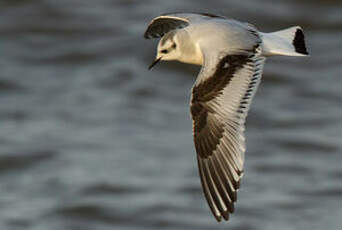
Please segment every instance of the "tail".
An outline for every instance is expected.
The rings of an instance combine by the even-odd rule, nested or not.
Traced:
[[[305,44],[304,38],[304,34],[302,28],[298,26],[270,33],[260,33],[263,43],[263,52],[265,56],[281,55],[288,56],[307,56],[308,54]]]

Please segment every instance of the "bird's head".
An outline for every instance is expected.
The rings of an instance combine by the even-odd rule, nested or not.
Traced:
[[[175,33],[172,31],[163,36],[160,40],[158,44],[157,53],[155,60],[153,62],[149,67],[149,69],[150,69],[160,61],[178,60],[180,58],[181,54],[179,47],[177,43],[177,39],[175,37]]]

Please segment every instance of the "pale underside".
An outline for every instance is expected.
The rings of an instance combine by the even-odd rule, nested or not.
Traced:
[[[237,57],[236,61],[221,62],[225,59],[218,60],[218,68],[223,68],[227,65],[227,70],[220,71],[221,76],[230,81],[222,83],[222,79],[216,79],[216,82],[210,82],[214,77],[217,71],[205,80],[194,86],[191,104],[191,108],[193,120],[193,130],[195,147],[196,147],[199,170],[204,193],[212,212],[218,221],[223,216],[227,221],[229,214],[234,212],[234,203],[237,198],[237,191],[240,185],[240,180],[243,174],[244,157],[245,149],[244,126],[250,104],[260,82],[265,58],[256,53],[247,56],[241,55],[227,57]],[[219,85],[224,83],[224,87],[213,87],[211,90],[200,96],[195,95],[199,87],[203,87],[210,88],[209,84]],[[228,71],[229,68],[233,68],[239,66],[232,71]]]

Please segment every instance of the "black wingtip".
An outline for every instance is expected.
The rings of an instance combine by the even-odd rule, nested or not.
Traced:
[[[296,31],[293,41],[293,44],[295,48],[295,51],[302,54],[308,55],[310,53],[308,53],[305,45],[304,34],[302,30],[303,29],[298,28]]]
[[[217,222],[221,222],[222,218],[222,216],[220,215],[214,215],[217,221]]]
[[[228,221],[229,219],[229,213],[230,212],[226,211],[222,213],[222,215],[225,221]]]

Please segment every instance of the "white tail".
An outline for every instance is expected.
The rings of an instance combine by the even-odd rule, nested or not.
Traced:
[[[281,55],[288,56],[307,56],[308,54],[306,48],[304,39],[304,35],[301,27],[296,26],[290,28],[270,33],[260,33],[262,38],[263,44],[263,52],[265,56]]]

